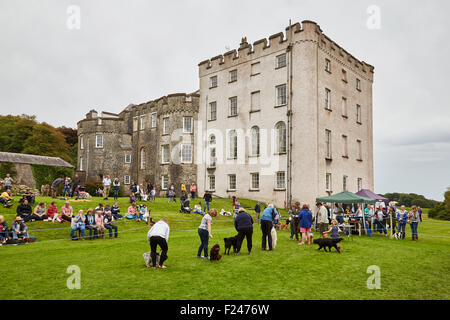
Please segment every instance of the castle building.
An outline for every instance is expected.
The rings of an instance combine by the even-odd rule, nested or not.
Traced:
[[[103,176],[120,177],[123,184],[128,185],[132,180],[142,183],[153,181],[162,196],[169,183],[174,183],[178,192],[181,183],[197,182],[200,195],[207,190],[220,197],[234,196],[270,202],[278,206],[285,206],[296,201],[313,204],[316,197],[348,190],[356,192],[363,188],[374,189],[373,152],[372,88],[374,67],[357,59],[324,34],[319,25],[309,20],[288,26],[286,30],[250,44],[245,37],[238,48],[199,63],[199,91],[192,94],[175,94],[142,104],[129,106],[119,114],[103,112],[100,116],[93,109],[78,123],[79,155],[78,172],[87,179],[98,179]]]
[[[250,44],[243,38],[239,48],[199,63],[200,92],[199,113],[198,117],[204,139],[203,156],[204,161],[196,166],[199,191],[208,190],[221,197],[235,196],[271,202],[281,206],[297,201],[313,205],[316,197],[346,190],[356,192],[363,188],[374,189],[373,162],[372,88],[374,67],[355,58],[323,33],[319,25],[309,20],[286,27],[286,33],[278,33]]]
[[[112,179],[119,178],[125,194],[129,194],[129,188],[132,181],[145,186],[150,180],[160,195],[164,195],[170,184],[174,184],[179,193],[181,183],[189,184],[196,181],[197,170],[195,165],[194,140],[196,134],[194,124],[197,120],[199,95],[195,93],[190,94],[178,93],[162,97],[156,100],[136,105],[131,105],[118,114],[103,112],[99,115],[97,111],[91,110],[84,119],[78,122],[78,167],[77,172],[84,181],[101,179],[108,174]]]

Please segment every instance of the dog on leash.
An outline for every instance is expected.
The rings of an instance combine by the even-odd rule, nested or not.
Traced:
[[[275,227],[272,227],[271,231],[272,243],[272,249],[275,249],[277,242],[277,233]]]
[[[319,245],[318,251],[319,250],[322,248],[324,248],[325,253],[327,251],[326,249],[328,246],[328,252],[331,252],[331,247],[334,247],[340,254],[340,250],[338,248],[337,243],[338,243],[343,240],[342,238],[338,238],[334,239],[330,238],[321,238],[317,239],[315,239],[314,238],[313,243]]]
[[[232,246],[233,248],[233,252],[236,253],[237,251],[237,236],[233,236],[235,237],[224,238],[225,248],[225,254],[229,255],[229,253]],[[228,254],[227,252],[228,249]]]
[[[210,253],[210,261],[216,261],[220,260],[222,256],[220,254],[220,248],[219,244],[216,244],[211,248]]]
[[[145,261],[146,265],[148,268],[152,267],[152,261],[151,257],[150,252],[147,252],[143,254],[143,257]],[[160,259],[160,255],[158,252],[156,255],[156,265],[159,265]]]

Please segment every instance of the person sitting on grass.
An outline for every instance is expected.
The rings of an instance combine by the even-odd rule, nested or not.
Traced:
[[[149,216],[149,212],[145,204],[144,204],[140,206],[139,209],[138,215],[140,220],[144,220],[146,223]]]
[[[46,206],[45,202],[40,202],[35,208],[33,212],[32,219],[32,221],[51,221],[47,215],[46,214]]]
[[[110,204],[105,204],[104,210],[103,211],[103,215],[106,216],[108,212],[111,212],[112,213],[111,209],[109,205]]]
[[[13,239],[17,240],[19,238],[27,238],[29,237],[28,233],[28,229],[23,220],[20,216],[17,216],[11,226],[11,231]]]
[[[83,213],[84,213],[83,210],[79,210],[78,215],[76,216],[72,219],[71,228],[70,238],[73,240],[77,240],[78,238],[77,236],[75,239],[74,235],[77,230],[81,230],[81,240],[85,240],[85,222],[86,218]]]
[[[323,238],[327,238],[328,234],[332,233],[331,234],[330,236],[332,239],[336,239],[340,238],[340,237],[339,233],[343,231],[338,227],[339,222],[335,219],[333,219],[331,223],[331,226],[329,230],[324,232],[323,233]],[[337,247],[336,251],[340,253],[340,248],[341,248],[338,244]]]
[[[8,208],[12,206],[13,204],[13,202],[12,193],[10,189],[8,189],[0,195],[0,203],[2,203],[5,208]]]
[[[20,198],[19,203],[22,204],[25,199],[29,201],[28,202],[31,206],[34,202],[34,197],[30,190],[28,188],[24,194],[23,193],[21,200]]]
[[[56,222],[61,222],[61,220],[58,215],[59,215],[55,200],[54,202],[53,200],[47,210],[47,216],[49,217],[49,221],[51,220],[53,224],[56,220]]]
[[[305,204],[304,204],[298,216],[299,219],[300,231],[302,235],[302,242],[297,245],[305,245],[305,241],[307,241],[308,245],[311,245],[311,235],[312,215],[311,211],[309,209],[309,205]]]
[[[104,208],[102,203],[99,203],[97,207],[95,208],[95,212],[96,211],[100,210],[104,216],[104,212],[105,208]]]
[[[123,216],[120,213],[120,209],[116,200],[111,208],[111,212],[115,220],[122,219]]]
[[[201,202],[200,202],[194,206],[194,208],[193,213],[202,215],[203,216],[202,208],[201,206]]]
[[[18,216],[22,217],[24,222],[27,222],[31,220],[32,218],[32,209],[28,202],[28,200],[24,199],[26,200],[23,200],[22,204],[18,205],[16,211]]]
[[[112,230],[114,230],[114,237],[117,238],[118,238],[118,227],[112,224],[114,222],[114,218],[112,215],[111,211],[109,211],[107,215],[104,218],[104,225],[105,229],[108,229],[110,239],[112,239]]]
[[[147,263],[152,262],[152,269],[156,269],[156,264],[157,248],[158,244],[162,251],[160,257],[158,268],[164,269],[167,267],[163,264],[167,260],[168,244],[170,230],[167,219],[163,218],[163,219],[154,224],[152,228],[149,231],[147,235],[147,239],[149,243],[151,251],[150,255],[151,259]],[[150,267],[148,263],[146,267]]]
[[[136,203],[136,197],[134,193],[131,193],[129,199],[129,201],[132,205],[132,203]]]
[[[66,201],[64,205],[62,206],[61,211],[61,222],[68,221],[66,222],[71,222],[73,217],[73,209],[70,205],[70,202]]]
[[[85,224],[85,229],[88,229],[89,231],[89,239],[91,239],[91,240],[98,237],[98,231],[96,225],[95,218],[93,214],[93,209],[89,208],[87,211],[86,215]]]
[[[128,211],[126,217],[126,218],[130,220],[138,220],[139,218],[136,205],[136,202],[134,202],[128,207]]]
[[[9,236],[8,224],[5,220],[3,216],[0,216],[0,241],[4,239],[4,238],[8,238]]]

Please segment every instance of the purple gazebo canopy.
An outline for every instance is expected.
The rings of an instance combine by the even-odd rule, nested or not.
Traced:
[[[377,194],[368,189],[362,189],[356,193],[358,195],[369,198],[374,199],[381,202],[387,202],[390,200]]]

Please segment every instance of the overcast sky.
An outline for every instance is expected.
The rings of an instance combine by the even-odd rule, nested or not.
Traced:
[[[375,66],[374,93],[374,136],[375,192],[415,192],[440,201],[450,182],[450,63],[449,20],[450,1],[356,1],[308,1],[304,0],[214,1],[74,0],[0,0],[0,114],[35,114],[39,121],[45,121],[55,126],[75,127],[91,108],[119,113],[130,103],[141,103],[174,92],[192,92],[198,89],[198,62],[238,47],[241,37],[247,36],[249,43],[284,30],[291,18],[293,23],[308,20],[316,21],[327,35],[356,57]],[[368,29],[367,22],[371,15],[366,11],[373,4],[380,9],[380,29]],[[67,11],[72,4],[80,8],[80,29],[71,29],[66,26],[72,16]]]

